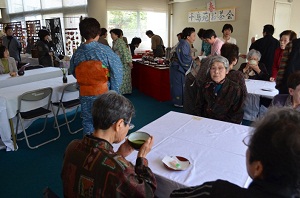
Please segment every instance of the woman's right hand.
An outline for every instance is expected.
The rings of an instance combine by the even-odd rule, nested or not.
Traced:
[[[153,144],[154,140],[153,142],[153,136],[150,136],[147,141],[143,144],[138,153],[138,157],[142,157],[145,158],[147,154],[151,151]]]

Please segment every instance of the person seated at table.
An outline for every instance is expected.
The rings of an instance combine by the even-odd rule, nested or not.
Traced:
[[[242,122],[243,116],[243,106],[245,98],[246,98],[244,88],[239,84],[226,77],[226,73],[228,72],[229,68],[229,62],[225,57],[221,56],[212,56],[209,64],[209,68],[207,71],[207,79],[205,83],[203,83],[202,88],[198,91],[195,108],[196,108],[196,115],[209,118],[238,124]]]
[[[207,69],[208,71],[210,61],[212,57],[202,58],[201,63],[195,64],[194,63],[190,69],[190,72],[186,74],[184,92],[184,105],[183,109],[185,113],[195,115],[195,108],[197,92],[202,89],[202,85],[206,82],[207,76]],[[226,43],[221,47],[221,55],[226,58],[229,62],[229,70],[226,77],[235,82],[239,84],[243,89],[245,93],[244,96],[246,96],[247,90],[243,76],[241,72],[233,70],[233,67],[237,64],[239,56],[239,48],[236,44]]]
[[[134,37],[129,45],[132,57],[133,55],[134,57],[134,50],[139,47],[140,43],[142,42],[141,38],[137,37]]]
[[[110,91],[100,95],[95,101],[92,110],[93,124],[95,129],[93,133],[84,137],[82,140],[74,140],[66,147],[61,175],[63,186],[64,197],[122,197],[126,196],[133,197],[154,197],[154,192],[157,186],[155,176],[148,166],[148,162],[146,158],[152,147],[153,143],[152,135],[142,146],[138,152],[135,166],[124,158],[130,155],[134,149],[129,145],[128,140],[121,144],[118,150],[114,152],[112,144],[122,142],[127,134],[132,125],[131,120],[134,113],[134,107],[129,100],[113,91]]]
[[[227,181],[219,180],[203,183],[202,185],[174,190],[169,197],[216,197],[220,198],[225,197],[252,197],[261,197],[265,198],[284,197],[299,197],[300,187],[300,115],[298,111],[286,109],[273,109],[260,121],[256,123],[254,131],[251,135],[246,137],[243,141],[248,147],[246,154],[246,165],[248,174],[253,180],[248,188],[243,188]]]
[[[270,78],[267,70],[264,64],[259,62],[261,58],[261,53],[258,51],[254,49],[252,49],[248,52],[247,57],[247,63],[242,63],[239,69],[238,70],[242,72],[244,74],[244,78],[247,79],[262,80],[269,81]]]
[[[14,58],[9,56],[9,52],[7,48],[3,45],[1,45],[0,48],[0,74],[8,74],[8,73],[12,76],[16,76],[18,70],[16,64],[16,62]]]
[[[274,97],[270,105],[270,107],[287,107],[300,111],[300,71],[298,71],[296,72],[291,74],[288,78],[287,84],[289,92],[289,94],[279,94],[275,96]]]

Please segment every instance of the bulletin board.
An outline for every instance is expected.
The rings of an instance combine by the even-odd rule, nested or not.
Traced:
[[[207,11],[192,11],[188,13],[188,22],[210,22],[229,21],[234,21],[235,19],[236,14],[235,12],[235,8],[228,8],[224,9],[217,9],[211,12]]]

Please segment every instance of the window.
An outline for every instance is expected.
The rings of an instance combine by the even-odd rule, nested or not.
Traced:
[[[167,14],[164,12],[160,12],[138,11],[129,11],[113,10],[108,12],[108,32],[114,28],[118,28],[122,29],[125,37],[127,37],[128,43],[131,43],[132,37],[139,37],[143,40],[139,47],[136,51],[142,51],[151,49],[151,39],[147,37],[148,36],[144,33],[148,30],[152,30],[156,34],[162,37],[165,46],[169,45],[168,44],[167,35]],[[108,35],[108,40],[111,46],[112,40]]]
[[[29,1],[23,1],[24,7],[24,11],[29,11],[40,10],[41,8],[41,4],[40,0],[31,0]]]
[[[50,0],[52,1],[48,0],[41,0],[42,6],[43,9],[47,9],[58,8],[62,8],[62,0]]]
[[[66,7],[71,7],[78,6],[87,5],[87,0],[63,0],[63,6]]]
[[[9,13],[16,13],[23,12],[23,5],[22,0],[9,0],[11,1],[7,1],[7,5],[9,6],[6,6],[10,9],[9,10],[8,9]]]

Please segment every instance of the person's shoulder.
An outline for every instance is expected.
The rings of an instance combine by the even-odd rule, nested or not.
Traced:
[[[243,197],[242,195],[248,190],[237,185],[227,181],[223,180],[216,180],[215,182],[211,182],[212,188],[213,189],[211,195],[213,197]]]
[[[68,145],[65,151],[66,152],[73,152],[75,149],[83,140],[75,139],[76,140],[72,140]]]
[[[275,95],[272,102],[273,104],[274,105],[278,107],[278,106],[282,106],[282,107],[284,106],[286,101],[290,95],[288,94],[278,94],[276,95]]]
[[[12,62],[16,60],[12,57],[8,57],[8,62]]]

